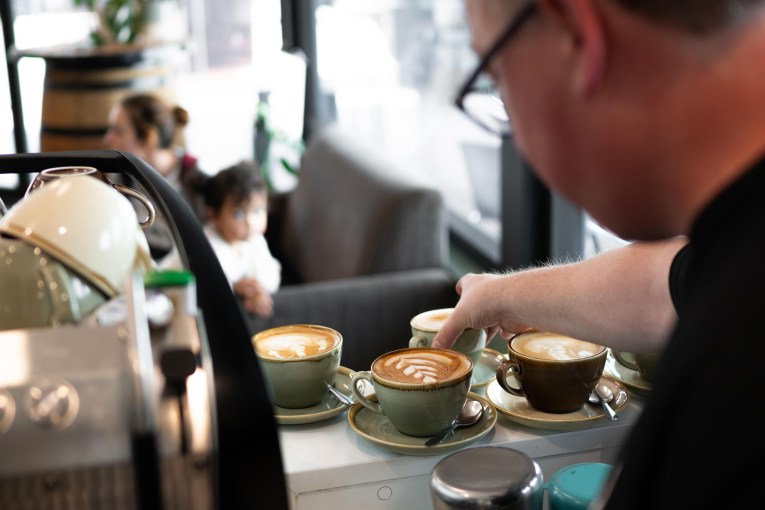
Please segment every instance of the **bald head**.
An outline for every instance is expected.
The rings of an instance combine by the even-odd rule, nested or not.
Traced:
[[[651,239],[685,233],[698,211],[726,184],[747,168],[746,164],[764,151],[760,127],[765,119],[761,73],[751,64],[765,57],[765,0],[533,0],[539,9],[486,66],[498,88],[514,128],[514,142],[544,183],[581,207],[618,235],[633,239]],[[529,0],[466,0],[465,4],[475,50],[482,57]]]
[[[765,0],[592,0],[596,1],[609,1],[621,6],[626,9],[656,22],[694,33],[701,34],[728,27],[751,16],[753,11],[765,5]],[[500,24],[510,18],[525,2],[521,0],[466,0],[467,4],[476,3],[483,3],[487,12],[493,12],[497,17]],[[566,0],[551,0],[553,3]]]
[[[695,33],[706,33],[727,27],[749,17],[754,9],[760,8],[765,2],[761,0],[609,0],[621,5],[627,9],[641,14],[653,20]]]

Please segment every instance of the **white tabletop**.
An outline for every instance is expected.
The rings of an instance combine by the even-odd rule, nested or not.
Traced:
[[[425,456],[400,455],[384,450],[360,436],[352,429],[345,412],[326,421],[301,425],[280,425],[279,432],[282,455],[292,509],[346,508],[349,497],[367,510],[377,508],[405,508],[409,510],[431,508],[428,484],[430,474],[436,463],[447,455]],[[491,445],[514,448],[527,454],[539,463],[547,480],[559,468],[579,462],[613,462],[620,446],[642,409],[643,401],[640,397],[632,396],[629,403],[620,413],[620,421],[612,422],[604,418],[588,429],[569,431],[554,431],[530,428],[512,421],[501,412],[493,431],[467,447]]]

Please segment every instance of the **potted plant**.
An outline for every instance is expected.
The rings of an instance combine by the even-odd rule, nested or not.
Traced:
[[[102,149],[101,140],[107,126],[108,115],[113,105],[126,96],[136,93],[151,93],[167,98],[173,98],[173,64],[179,44],[152,38],[151,29],[156,27],[158,0],[72,0],[73,6],[92,11],[98,20],[87,44],[34,49],[24,52],[29,56],[44,58],[46,65],[42,110],[40,147],[42,151]]]
[[[138,43],[147,25],[147,12],[149,0],[72,0],[76,6],[85,6],[96,14],[98,22],[97,26],[90,34],[91,41],[95,47],[114,45],[132,45]]]

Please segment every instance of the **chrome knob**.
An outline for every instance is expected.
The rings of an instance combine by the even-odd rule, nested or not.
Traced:
[[[68,383],[64,381],[57,381],[45,380],[27,389],[27,406],[30,419],[39,426],[46,428],[64,428],[70,425],[76,416],[79,406],[79,400],[76,390]]]
[[[13,398],[6,390],[0,389],[0,434],[2,434],[9,429],[13,421],[15,414],[15,404]]]

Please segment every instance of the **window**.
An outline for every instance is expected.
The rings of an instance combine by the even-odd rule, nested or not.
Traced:
[[[173,61],[174,82],[173,87],[178,104],[190,111],[190,122],[186,131],[186,144],[205,170],[214,172],[240,159],[253,157],[253,129],[258,102],[258,90],[269,85],[264,77],[268,75],[271,55],[281,49],[281,20],[280,3],[273,0],[155,0],[152,5],[150,30],[167,38],[181,39],[183,43],[178,59]],[[13,8],[16,45],[20,50],[75,44],[86,39],[94,21],[91,13],[76,10],[72,0],[8,0]],[[29,151],[39,151],[45,63],[43,59],[22,57],[18,62],[26,137]],[[10,99],[4,54],[0,82],[0,107],[8,113],[0,117],[0,152],[15,153]],[[5,180],[16,177],[0,176],[0,186],[6,187]]]
[[[526,181],[528,172],[509,143],[485,133],[453,106],[454,93],[477,61],[472,51],[461,0],[310,0],[157,0],[155,15],[164,20],[162,34],[177,33],[185,42],[183,56],[177,63],[175,88],[178,104],[190,111],[190,122],[186,130],[186,144],[205,170],[212,173],[240,159],[255,156],[254,129],[260,92],[274,88],[274,56],[282,48],[282,4],[293,10],[314,4],[316,58],[314,64],[318,77],[318,102],[307,106],[315,111],[319,124],[337,122],[380,147],[405,166],[417,170],[421,179],[441,192],[449,209],[453,238],[489,267],[506,267],[514,261],[519,229],[529,231],[527,219],[510,210],[515,177]],[[73,12],[71,0],[13,0],[17,46],[23,49],[71,43],[86,37],[92,20],[87,13]],[[39,150],[41,111],[45,65],[41,59],[23,58],[19,62],[24,113],[29,151]],[[572,248],[603,246],[606,242],[584,242],[577,210],[553,197],[550,216],[560,224],[549,234],[557,239],[542,242],[553,253],[570,253]],[[15,152],[11,114],[0,116],[0,152]],[[0,83],[0,108],[11,111],[6,75]],[[0,176],[0,187],[12,187],[15,176]],[[303,41],[312,34],[301,34]]]
[[[465,18],[462,0],[385,1],[373,0],[322,0],[316,4],[316,45],[319,94],[319,119],[323,122],[336,122],[378,146],[403,163],[421,173],[421,177],[444,196],[449,211],[452,236],[457,244],[468,249],[486,268],[522,265],[544,258],[575,258],[614,246],[619,240],[599,227],[572,205],[542,187],[515,150],[511,140],[502,140],[484,132],[452,105],[456,91],[476,63]]]
[[[418,170],[424,180],[443,194],[454,223],[463,226],[462,232],[475,234],[476,243],[488,249],[490,257],[498,257],[501,236],[500,171],[501,140],[486,133],[467,119],[453,104],[454,94],[476,60],[471,48],[461,0],[418,1],[331,0],[319,3],[315,10],[317,65],[324,123],[335,121],[367,140],[385,148],[386,152],[407,166]]]

